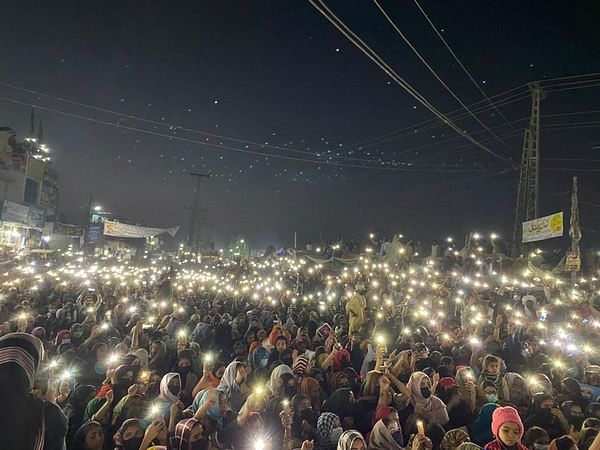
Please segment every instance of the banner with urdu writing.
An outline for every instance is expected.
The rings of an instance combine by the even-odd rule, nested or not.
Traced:
[[[103,234],[107,236],[129,238],[144,238],[151,237],[165,233],[175,236],[180,226],[169,228],[161,228],[147,227],[116,222],[117,221],[104,220],[104,230]]]
[[[563,235],[563,212],[559,212],[554,214],[529,221],[523,223],[522,242],[524,243],[538,241],[558,237]]]

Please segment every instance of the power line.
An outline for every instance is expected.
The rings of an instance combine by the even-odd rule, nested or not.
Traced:
[[[37,105],[6,97],[0,96],[0,100],[31,107],[35,107],[42,110],[59,114],[66,116],[135,132],[137,132],[179,141],[217,148],[223,150],[229,150],[242,153],[262,156],[296,161],[321,165],[328,165],[340,167],[350,167],[368,169],[394,171],[411,171],[416,172],[420,171],[427,172],[457,172],[474,171],[465,169],[448,170],[434,169],[421,169],[419,168],[411,169],[403,167],[394,167],[372,166],[342,163],[335,163],[324,161],[313,160],[282,155],[272,154],[246,149],[237,148],[220,144],[214,144],[183,137],[170,135],[159,132],[114,123],[77,114]]]
[[[440,112],[424,97],[404,80],[367,45],[354,33],[324,4],[322,0],[310,0],[308,1],[358,48],[375,63],[391,78],[428,109],[437,116],[458,133],[462,135],[487,153],[513,166],[514,162],[507,158],[491,150],[478,142],[467,133],[462,130]]]
[[[350,144],[349,148],[370,145],[369,142],[378,140],[397,133],[402,133],[423,125],[430,124],[428,128],[436,127],[444,123],[437,117],[422,121],[410,126],[390,131],[380,135]],[[494,95],[483,100],[469,104],[469,106],[475,112],[482,111],[504,105],[505,104],[498,104],[499,100],[492,102],[491,99],[495,99],[503,96],[511,92],[526,89],[528,84],[523,84],[518,86]],[[542,83],[547,83],[569,79],[575,79],[600,75],[600,73],[592,73],[553,78],[539,81]],[[573,85],[575,84],[595,82],[597,80],[582,80],[548,85],[548,88]],[[460,108],[449,112],[445,114],[455,120],[468,116],[463,113],[460,117],[452,117],[464,109]],[[513,101],[517,101],[530,97],[529,91],[524,91],[525,95],[517,98]],[[490,103],[489,106],[473,109],[477,105],[481,104],[486,102]],[[512,94],[510,98],[521,95],[521,93]],[[586,87],[594,87],[592,86],[583,86]],[[512,122],[506,122],[509,124]]]
[[[580,74],[553,78],[540,80],[539,81],[541,84],[554,81],[558,81],[568,79],[575,79],[588,77],[600,75],[600,72],[595,72],[597,73]]]
[[[352,144],[348,147],[366,146],[375,145],[377,144],[369,144],[369,141],[375,141],[392,135],[398,133],[403,133],[414,129],[420,126],[423,126],[423,130],[437,127],[445,124],[437,116],[400,129],[392,130],[381,135]],[[495,98],[503,96],[515,90],[522,90],[524,92],[518,92],[513,94],[506,99],[497,100],[497,102],[503,102],[496,105],[499,106],[503,106],[521,100],[530,98],[530,93],[527,91],[523,90],[526,85],[521,85],[517,87],[500,93],[490,98]],[[467,113],[460,113],[464,110],[460,108],[447,113],[446,116],[450,117],[453,120],[458,120],[467,116]],[[480,112],[493,108],[489,106],[478,106],[486,101],[479,101],[469,105],[474,112]]]
[[[510,147],[503,141],[478,118],[450,88],[440,77],[437,73],[423,57],[413,45],[406,37],[380,4],[377,0],[373,0],[373,1],[379,10],[413,52],[434,76],[438,81],[472,117],[507,148],[510,150]]]
[[[415,3],[418,8],[432,28],[456,61],[471,81],[480,92],[490,104],[503,119],[507,124],[510,124],[506,117],[496,108],[487,95],[475,80],[455,53],[430,19],[417,0],[415,0]]]

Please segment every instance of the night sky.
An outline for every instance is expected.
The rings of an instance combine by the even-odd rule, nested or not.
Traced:
[[[198,171],[213,175],[201,188],[217,246],[240,232],[255,246],[291,243],[296,229],[300,240],[347,236],[398,232],[425,239],[475,230],[511,235],[517,172],[489,175],[506,166],[444,125],[393,81],[333,27],[308,1],[89,1],[5,2],[0,23],[0,126],[11,126],[22,140],[29,132],[30,103],[35,105],[60,178],[60,209],[71,222],[81,222],[90,193],[105,208],[134,222],[155,226],[188,225],[188,214],[182,207],[192,202],[194,182],[187,172]],[[491,107],[459,67],[412,1],[381,1],[381,5],[425,59],[463,102],[485,107],[478,117],[504,141],[500,142],[469,116],[455,123],[501,155],[519,162],[526,120],[531,112],[525,82],[600,71],[600,8],[597,1],[425,1],[419,2],[485,93],[491,97],[513,88],[522,98],[499,108],[511,126]],[[575,89],[551,91],[542,103],[541,167],[570,170],[542,170],[541,214],[568,208],[570,177],[580,175],[581,199],[599,206],[581,205],[582,226],[600,232],[600,113],[600,74]],[[436,108],[448,114],[461,106],[435,79],[371,1],[327,1],[327,5]],[[557,161],[544,158],[581,158],[598,162]],[[600,234],[584,231],[584,239],[600,239]],[[9,84],[37,92],[14,89]]]

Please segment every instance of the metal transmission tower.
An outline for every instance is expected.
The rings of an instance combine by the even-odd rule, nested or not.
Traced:
[[[513,257],[517,253],[521,244],[522,236],[522,223],[539,217],[539,149],[540,109],[540,105],[541,101],[545,96],[539,82],[534,82],[529,84],[532,95],[532,101],[531,114],[529,126],[525,131],[519,177],[519,181],[513,235]]]
[[[193,206],[184,208],[190,211],[190,223],[186,245],[197,256],[200,250],[204,251],[207,249],[209,237],[204,231],[208,230],[207,215],[207,208],[200,208],[200,189],[202,178],[210,178],[210,174],[205,174],[194,172],[188,173],[197,180],[195,188]]]

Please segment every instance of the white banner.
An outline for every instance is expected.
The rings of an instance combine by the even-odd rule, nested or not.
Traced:
[[[538,241],[558,237],[563,235],[563,212],[559,212],[554,214],[533,220],[522,223],[523,230],[522,235],[523,236],[522,241],[524,243]]]
[[[104,230],[103,234],[107,236],[129,238],[145,238],[167,233],[174,237],[180,226],[165,229],[161,228],[146,227],[105,220],[104,223]]]

